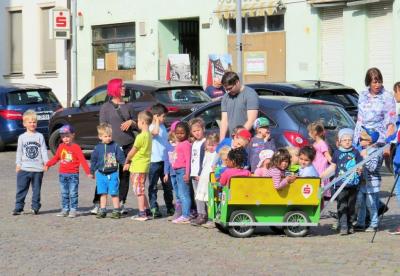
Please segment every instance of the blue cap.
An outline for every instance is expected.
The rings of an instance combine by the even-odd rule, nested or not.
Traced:
[[[376,143],[378,140],[380,135],[379,132],[374,129],[367,128],[363,126],[362,127],[362,128],[369,137],[370,137],[372,144]]]
[[[64,125],[60,128],[59,133],[62,134],[70,134],[75,133],[75,132],[71,125],[67,124],[65,125]]]

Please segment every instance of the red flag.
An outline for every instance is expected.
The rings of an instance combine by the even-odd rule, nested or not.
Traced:
[[[166,79],[167,81],[171,81],[171,76],[170,67],[170,63],[169,59],[168,59],[166,67]]]
[[[206,85],[207,87],[213,85],[212,67],[212,63],[210,59],[209,58],[208,64],[207,79]]]

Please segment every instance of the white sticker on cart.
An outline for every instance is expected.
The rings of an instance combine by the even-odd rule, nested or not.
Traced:
[[[312,185],[308,184],[304,184],[302,187],[301,192],[302,190],[302,194],[305,199],[309,198],[312,194],[313,193],[313,189]]]

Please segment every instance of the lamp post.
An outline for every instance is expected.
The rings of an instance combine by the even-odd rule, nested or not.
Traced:
[[[242,61],[242,33],[242,17],[241,0],[236,0],[236,44],[237,64],[237,73],[239,77],[241,82],[243,82]]]
[[[74,101],[78,100],[77,83],[77,0],[71,0],[71,4],[72,24],[72,51],[71,72],[71,81],[72,97],[73,101]]]

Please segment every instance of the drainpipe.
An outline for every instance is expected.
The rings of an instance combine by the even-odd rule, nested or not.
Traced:
[[[77,0],[71,0],[71,4],[72,24],[72,59],[71,64],[72,62],[71,70],[72,68],[71,79],[72,97],[74,101],[78,100],[77,85],[77,16],[76,18],[77,12]]]
[[[237,73],[241,82],[243,83],[242,61],[242,17],[241,0],[236,0],[236,43],[237,63]]]

